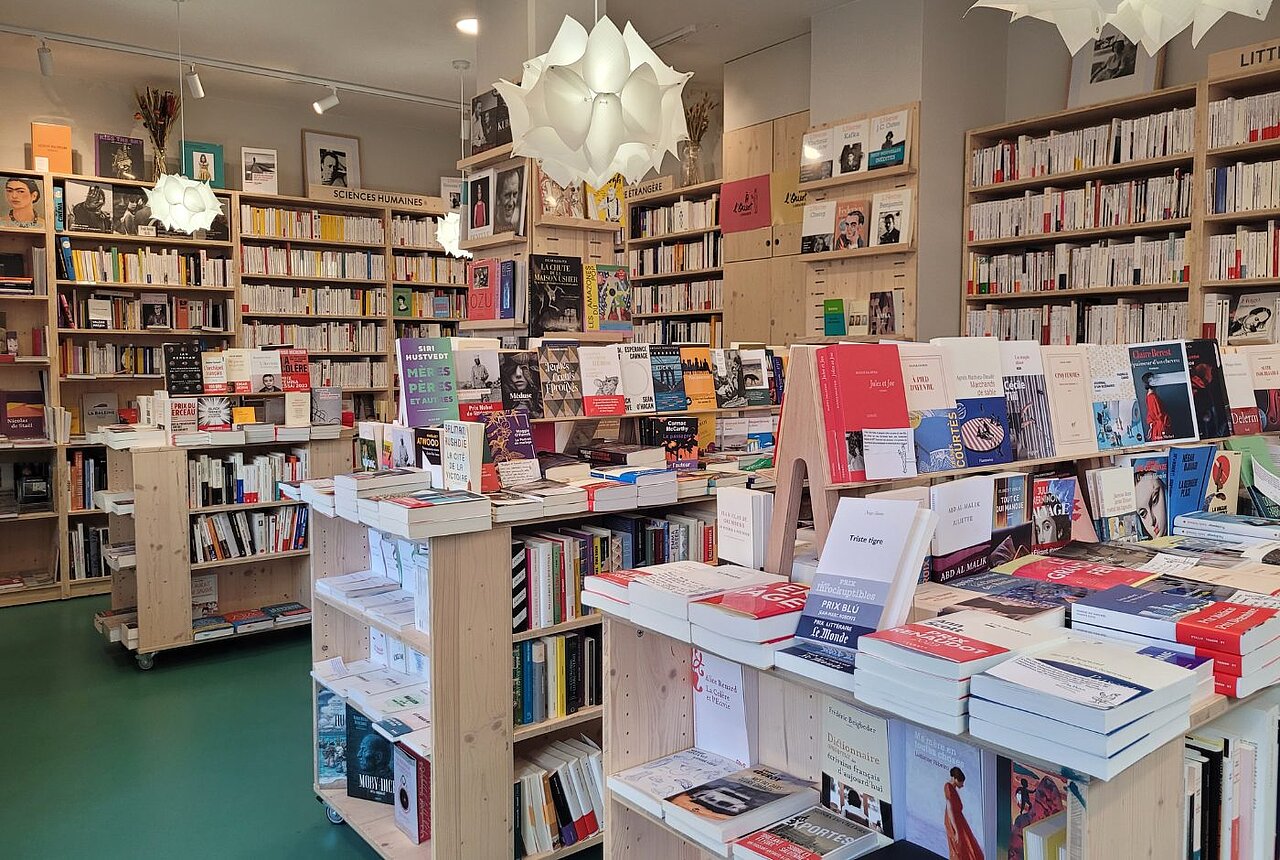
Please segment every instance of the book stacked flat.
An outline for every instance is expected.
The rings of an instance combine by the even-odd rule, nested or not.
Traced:
[[[492,527],[491,504],[487,496],[462,490],[422,489],[405,495],[391,495],[378,497],[376,519],[362,517],[360,521],[384,531],[413,540],[419,540],[443,534],[456,534],[487,530]]]
[[[329,478],[307,480],[300,483],[300,500],[311,505],[316,512],[331,518],[336,516],[336,494],[333,479]]]
[[[597,480],[603,480],[623,483],[635,487],[636,493],[636,505],[641,507],[675,503],[678,497],[677,474],[663,466],[645,467],[626,466],[601,468],[596,466],[591,472],[591,477]]]
[[[515,522],[523,520],[536,519],[544,516],[544,500],[540,497],[511,490],[501,490],[485,494],[490,501],[493,523]]]
[[[927,726],[954,733],[964,732],[968,722],[970,677],[1015,656],[1036,651],[1065,639],[1065,631],[1030,625],[985,612],[969,610],[864,635],[859,639],[854,689],[857,700],[886,709]]]
[[[543,504],[542,517],[557,517],[588,511],[588,493],[579,487],[544,478],[544,479],[521,485],[512,488],[515,492],[540,498]]]
[[[689,612],[691,602],[745,586],[784,582],[783,577],[733,565],[712,566],[701,562],[680,561],[656,565],[644,569],[645,576],[634,579],[629,583],[630,621],[684,642],[690,642],[692,633]]]
[[[662,803],[663,817],[671,825],[717,856],[729,857],[733,841],[801,812],[817,803],[819,796],[815,786],[810,782],[764,766],[756,766],[708,781],[665,798]]]
[[[629,569],[625,570],[608,571],[584,578],[581,600],[584,605],[596,608],[608,613],[627,620],[631,618],[630,586],[634,581],[650,575],[648,570],[640,569]]]
[[[1198,511],[1179,515],[1174,522],[1173,534],[1212,539],[1235,544],[1247,544],[1280,540],[1280,523],[1268,518],[1213,512]]]
[[[1163,744],[1182,735],[1190,725],[1190,703],[1197,684],[1196,672],[1110,643],[1070,637],[1062,643],[999,663],[970,679],[969,730],[974,736],[1103,779],[1110,779]]]
[[[864,826],[819,806],[815,806],[734,842],[732,857],[744,860],[789,860],[796,857],[805,860],[849,860],[865,855],[879,846],[880,839],[875,832]]]
[[[694,747],[628,769],[608,777],[608,786],[612,792],[626,800],[629,804],[660,818],[663,816],[663,799],[707,782],[733,774],[742,768],[739,763],[724,756]]]
[[[586,479],[572,482],[568,485],[581,490],[587,495],[587,510],[603,513],[633,509],[638,506],[638,489],[636,485],[600,477],[593,471],[592,475]]]
[[[1187,587],[1189,581],[1173,576],[1163,576],[1137,587],[1118,586],[1083,598],[1073,606],[1073,625],[1087,632],[1143,642],[1149,645],[1211,659],[1216,693],[1242,698],[1280,681],[1280,598],[1223,587],[1224,595],[1215,594],[1213,586]]]
[[[429,473],[419,469],[406,467],[375,472],[357,472],[334,476],[333,481],[336,514],[355,523],[360,521],[358,501],[381,495],[406,494],[432,487]]]
[[[809,592],[809,586],[784,580],[735,588],[691,603],[688,608],[692,642],[699,647],[741,663],[762,669],[773,668],[775,652],[794,643],[794,633]]]

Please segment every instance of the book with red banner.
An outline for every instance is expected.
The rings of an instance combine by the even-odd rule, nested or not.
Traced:
[[[621,365],[618,351],[615,346],[580,346],[578,351],[582,388],[584,415],[591,417],[604,417],[621,416],[626,413],[625,397],[621,385]]]
[[[831,479],[838,483],[867,480],[864,451],[864,430],[905,430],[910,426],[898,347],[892,344],[838,344],[818,349],[817,354],[817,369],[827,443]]]
[[[608,571],[584,578],[582,600],[585,605],[603,609],[613,614],[627,616],[630,601],[629,586],[636,581],[653,574],[648,571],[640,569]]]
[[[762,643],[793,636],[809,592],[809,586],[802,583],[784,581],[757,584],[728,590],[720,594],[692,602],[689,607],[689,622],[723,635],[749,642]]]
[[[494,259],[481,259],[472,261],[467,264],[467,318],[471,320],[493,320],[498,318],[497,303],[497,293],[499,277],[499,262]]]
[[[1237,594],[1244,597],[1240,602],[1218,600],[1214,596],[1202,594],[1186,595],[1122,586],[1117,586],[1089,596],[1072,605],[1072,621],[1120,630],[1132,634],[1239,655],[1247,654],[1280,636],[1280,598],[1262,595]]]
[[[1154,577],[1154,573],[1089,561],[1029,554],[994,568],[994,572],[1039,581],[1100,591],[1120,585],[1136,585]]]
[[[1065,636],[1063,629],[1032,625],[983,611],[968,610],[863,635],[858,642],[858,650],[898,665],[954,680],[966,678],[1018,653],[1028,652],[1061,641]]]
[[[279,351],[281,367],[282,387],[284,392],[297,391],[309,391],[311,386],[310,382],[309,363],[307,350],[303,349],[292,348]]]

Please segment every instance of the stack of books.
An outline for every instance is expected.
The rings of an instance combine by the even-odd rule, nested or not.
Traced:
[[[775,652],[794,643],[794,633],[809,592],[809,586],[784,580],[745,586],[695,601],[688,606],[692,644],[741,663],[762,669],[773,668]]]
[[[864,826],[819,806],[814,806],[775,824],[735,841],[732,855],[735,860],[777,860],[781,858],[804,858],[808,860],[849,860],[865,855],[879,846],[880,838],[875,832]]]
[[[491,504],[487,496],[462,490],[444,490],[422,489],[405,495],[390,495],[377,497],[377,515],[361,516],[360,521],[386,532],[413,540],[419,540],[443,534],[456,534],[487,530],[492,527]]]
[[[608,788],[631,805],[659,818],[663,816],[663,800],[693,786],[728,776],[740,770],[742,766],[736,761],[715,753],[694,747],[622,771],[608,777]]]
[[[1026,624],[986,612],[969,610],[860,636],[853,690],[859,701],[895,712],[927,726],[954,733],[964,732],[968,723],[970,678],[981,671],[1023,653],[1031,653],[1065,639],[1065,631]]]
[[[815,786],[808,781],[768,767],[756,766],[705,782],[665,798],[662,803],[663,817],[670,825],[718,856],[729,857],[732,842],[809,808],[817,803],[819,795]]]
[[[357,501],[370,499],[380,495],[408,493],[431,488],[430,475],[421,469],[405,467],[377,472],[357,472],[334,476],[333,481],[335,508],[338,515],[353,522],[360,522],[360,507]]]
[[[681,561],[655,565],[644,570],[645,576],[632,580],[627,590],[630,604],[630,621],[684,642],[690,642],[692,635],[689,612],[690,602],[744,586],[786,582],[783,577],[734,565],[713,566],[697,561]]]
[[[1194,671],[1115,645],[1073,637],[1030,655],[1022,655],[993,666],[971,678],[969,731],[976,737],[1103,779],[1110,779],[1163,744],[1184,734],[1190,724],[1190,705],[1198,680]]]
[[[677,480],[677,473],[667,469],[665,463],[655,467],[636,467],[632,466],[601,468],[592,468],[591,475],[592,479],[623,483],[634,487],[636,492],[635,506],[650,506],[675,503],[678,497]]]
[[[1212,512],[1198,511],[1180,515],[1175,519],[1173,532],[1177,535],[1205,538],[1236,544],[1247,544],[1280,540],[1280,523],[1267,518]]]

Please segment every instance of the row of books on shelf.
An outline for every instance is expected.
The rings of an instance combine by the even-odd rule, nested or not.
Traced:
[[[397,318],[429,319],[433,318],[463,319],[468,317],[468,293],[454,290],[416,289],[408,287],[396,286],[393,290],[393,315]]]
[[[435,246],[439,244],[437,237],[438,225],[436,218],[392,214],[390,222],[390,242],[395,247],[412,247],[421,248],[429,246]]]
[[[600,746],[587,735],[556,740],[536,751],[524,750],[514,761],[513,803],[516,858],[530,857],[573,846],[599,835],[604,829],[607,792]]]
[[[247,315],[273,313],[364,316],[385,316],[388,311],[388,297],[386,288],[360,288],[279,286],[268,284],[241,284],[242,312]]]
[[[194,509],[204,507],[237,504],[253,504],[282,500],[280,484],[304,481],[309,477],[310,452],[304,448],[295,448],[287,452],[271,452],[247,456],[242,452],[232,452],[222,455],[203,454],[188,461],[188,504]]]
[[[507,319],[528,321],[530,336],[554,335],[558,332],[609,331],[631,332],[631,291],[625,267],[587,263],[579,257],[533,253],[529,259],[527,275],[523,261],[484,259],[468,262],[467,318],[473,320],[494,320]]]
[[[906,109],[890,112],[856,117],[832,126],[811,129],[803,136],[800,157],[800,182],[809,182],[858,174],[908,164],[910,159],[908,150],[911,133],[911,110]]]
[[[108,484],[107,463],[105,453],[77,449],[68,453],[69,511],[80,511],[96,509],[95,495],[98,491],[105,490]]]
[[[1280,93],[1270,92],[1241,97],[1230,97],[1210,102],[1207,135],[1208,145],[1210,149],[1245,144],[1280,137]]]
[[[308,391],[286,392],[282,398],[266,398],[259,404],[234,405],[227,396],[173,397],[162,391],[136,397],[134,407],[120,408],[116,396],[95,395],[91,422],[85,425],[86,441],[119,450],[140,447],[173,445],[179,447],[226,446],[274,442],[294,442],[339,438],[344,421],[354,422],[353,406],[337,386],[319,386]]]
[[[466,260],[449,256],[407,255],[393,256],[393,281],[405,283],[430,283],[460,285],[466,285]]]
[[[362,251],[329,251],[263,246],[241,245],[241,274],[256,276],[279,276],[371,280],[387,280],[385,254]]]
[[[537,724],[573,715],[585,708],[597,707],[602,704],[601,672],[602,638],[599,629],[587,629],[522,641],[513,645],[513,724],[518,727]]]
[[[632,290],[634,314],[652,314],[695,311],[720,312],[723,307],[723,281],[719,278],[685,283],[650,285],[636,285]]]
[[[707,233],[702,238],[627,250],[627,264],[630,276],[634,278],[652,275],[674,274],[686,271],[695,271],[720,267],[722,263],[722,236],[718,233]]]
[[[228,258],[213,256],[205,250],[195,252],[176,249],[154,249],[147,247],[123,250],[117,247],[100,246],[96,249],[73,249],[70,238],[60,237],[56,257],[57,271],[59,279],[94,284],[120,283],[194,287],[229,287],[233,285],[232,261]]]
[[[289,601],[257,608],[219,612],[215,611],[192,618],[193,641],[197,642],[272,629],[289,628],[309,623],[312,618],[312,610],[304,604],[294,601]],[[193,577],[193,599],[195,595],[196,581],[203,577]],[[216,576],[211,574],[210,578],[216,582]]]
[[[258,238],[296,238],[340,242],[381,243],[385,241],[384,225],[381,218],[370,216],[330,213],[318,211],[258,206],[242,202],[240,208],[240,222],[242,235]]]
[[[1211,280],[1232,280],[1280,277],[1280,228],[1275,220],[1269,220],[1264,228],[1254,230],[1241,225],[1232,232],[1208,237],[1208,248],[1206,256],[1206,277]]]
[[[1220,167],[1207,167],[1206,198],[1206,211],[1210,214],[1245,212],[1252,210],[1264,210],[1280,207],[1280,162],[1274,160],[1249,163],[1241,162]]]
[[[656,238],[667,234],[692,230],[714,229],[718,224],[719,193],[712,193],[708,198],[693,200],[681,200],[659,206],[636,206],[631,209],[630,239]]]
[[[989,336],[1004,340],[1030,340],[1045,345],[1103,344],[1124,344],[1142,341],[1181,338],[1187,334],[1188,303],[1184,301],[1163,302],[1159,301],[1143,302],[1119,297],[1115,302],[1073,300],[1066,303],[1018,308],[996,305],[969,308],[966,312],[966,331],[972,336]]]
[[[467,262],[466,298],[467,318],[475,320],[514,320],[523,321],[529,318],[528,302],[531,298],[532,280],[527,277],[525,260],[516,259],[500,260],[488,257]],[[557,281],[566,293],[570,293],[573,285],[570,281],[572,271],[566,262],[562,271],[558,268],[556,274]],[[581,294],[581,261],[576,258],[555,258],[559,260],[577,260],[579,294]],[[547,266],[539,264],[538,271],[542,272]],[[543,278],[550,278],[549,272]],[[524,288],[528,282],[530,289]]]
[[[855,296],[826,298],[822,299],[822,313],[823,333],[827,336],[890,336],[898,333],[898,321],[905,321],[904,306],[906,289],[898,287],[885,291],[872,291],[865,297]]]
[[[294,347],[312,352],[329,353],[367,353],[371,352],[386,353],[389,345],[386,326],[375,322],[323,322],[308,324],[247,321],[240,328],[240,340],[245,348],[273,347]]]
[[[195,564],[218,561],[251,558],[255,556],[305,549],[308,545],[308,527],[309,509],[303,505],[283,507],[266,511],[240,511],[207,515],[203,514],[192,517],[191,530],[190,561]]]
[[[64,444],[70,440],[71,411],[62,407],[45,405],[45,393],[41,390],[0,390],[0,449],[38,445]]]
[[[46,262],[44,248],[36,245],[24,251],[11,251],[0,253],[0,297],[7,295],[48,295]]]
[[[991,145],[974,149],[970,156],[970,185],[976,188],[1151,159],[1171,157],[1191,152],[1195,146],[1196,108],[1189,107],[1172,109],[1134,118],[1115,118],[1108,122],[1077,129],[1053,131],[1044,136],[1020,135],[1014,140],[1003,140]]]
[[[132,293],[95,290],[85,297],[70,299],[65,295],[59,295],[59,324],[65,328],[99,330],[202,330],[210,332],[229,332],[234,315],[233,299],[190,299],[173,296],[167,293]]]
[[[800,250],[802,254],[857,250],[862,248],[912,244],[914,190],[907,188],[876,193],[871,199],[829,199],[806,204],[803,213]]]
[[[199,242],[230,242],[230,201],[228,196],[219,197],[221,209],[208,229],[191,232],[167,228],[153,216],[146,196],[147,190],[138,186],[116,185],[109,181],[58,180],[54,185],[53,218],[55,230],[61,231],[105,233],[150,237],[168,237]]]
[[[713,317],[706,321],[684,321],[658,320],[638,322],[634,325],[633,342],[662,346],[670,346],[678,344],[696,344],[717,347],[722,346],[723,326],[717,318]]]
[[[966,295],[1009,294],[1150,285],[1184,285],[1190,281],[1190,264],[1187,252],[1188,241],[1185,233],[1174,232],[1165,237],[1136,237],[1131,240],[1105,240],[1086,245],[1059,243],[1051,249],[1019,251],[993,254],[969,252]]]
[[[69,527],[67,537],[70,578],[74,581],[110,576],[111,570],[105,561],[104,550],[110,543],[109,527],[105,525],[95,525],[80,520]]]
[[[972,203],[969,208],[968,240],[972,242],[1023,237],[1050,236],[1060,232],[1117,227],[1134,226],[1190,217],[1192,200],[1192,174],[1178,169],[1170,175],[1111,182],[1089,181],[1080,188],[1065,190],[1047,188],[1042,191],[1028,191],[1017,197]]]
[[[162,348],[126,344],[115,341],[106,342],[90,339],[82,344],[65,339],[58,344],[58,366],[61,377],[66,380],[78,377],[92,378],[98,376],[146,377],[151,376],[162,378],[164,365]]]

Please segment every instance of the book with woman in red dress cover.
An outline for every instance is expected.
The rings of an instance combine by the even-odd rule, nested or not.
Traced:
[[[951,737],[909,724],[903,726],[902,751],[907,795],[912,801],[905,808],[903,838],[951,860],[989,860],[995,847],[994,806],[995,755]]]
[[[869,429],[901,429],[910,427],[898,347],[892,344],[838,344],[818,349],[817,368],[827,443],[831,481],[841,483],[866,480],[866,473],[862,431]]]
[[[1169,341],[1133,345],[1128,348],[1133,380],[1137,391],[1145,438],[1148,443],[1198,441],[1198,435],[1184,343],[1180,341]]]
[[[1067,809],[1068,780],[1060,775],[1001,757],[997,765],[997,853],[994,860],[1026,860],[1023,832],[1031,825]]]

